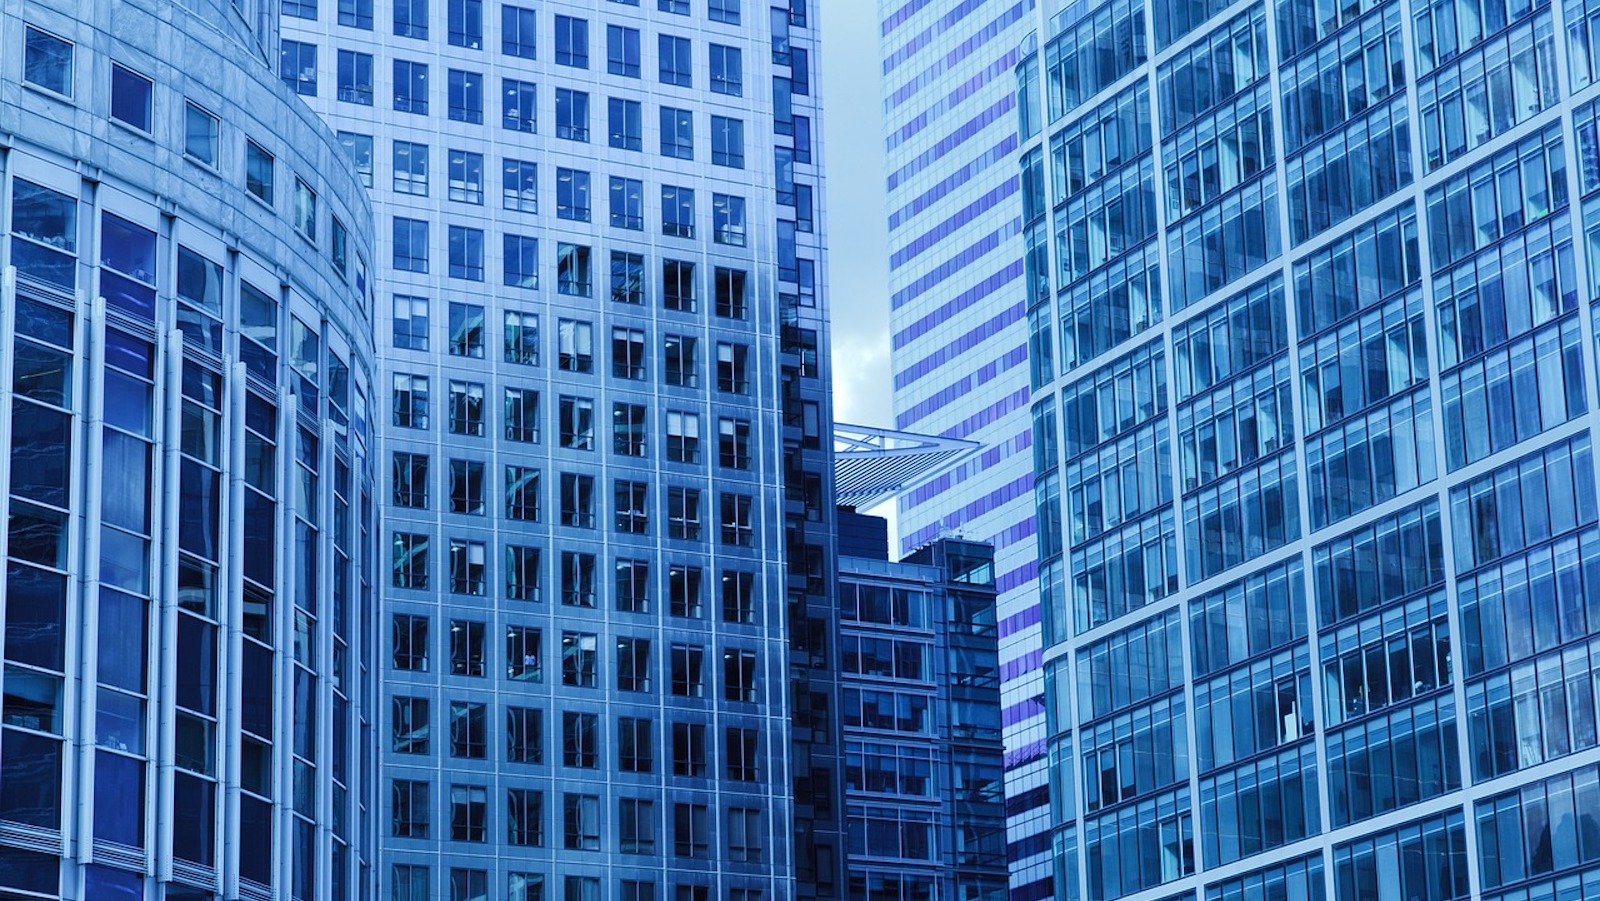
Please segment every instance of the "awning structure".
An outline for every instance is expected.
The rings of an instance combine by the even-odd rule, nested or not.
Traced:
[[[834,429],[835,503],[864,510],[877,506],[942,474],[979,453],[983,445],[971,441],[890,430],[883,428],[836,423]]]

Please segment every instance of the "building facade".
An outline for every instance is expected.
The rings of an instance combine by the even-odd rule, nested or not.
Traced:
[[[355,172],[331,133],[276,78],[276,9],[248,3],[111,0],[90,4],[12,3],[0,15],[6,53],[0,78],[0,200],[9,237],[0,248],[0,439],[0,501],[6,517],[0,728],[0,895],[65,899],[371,898],[376,882],[370,786],[375,776],[374,559],[370,210]]]
[[[849,842],[847,859],[848,895],[851,899],[922,901],[999,901],[1007,892],[998,654],[994,623],[993,552],[987,545],[951,539],[938,540],[899,563],[887,562],[887,522],[840,510],[839,622],[839,688],[845,713],[841,723]]]
[[[1600,222],[1592,4],[1568,2],[1111,2],[1043,5],[1019,70],[1021,208],[1028,270],[1050,763],[1058,897],[1521,899],[1600,896],[1600,638],[1600,576],[1593,438]]]
[[[1030,428],[1026,306],[1018,195],[1015,70],[1025,36],[1034,26],[1034,0],[885,0],[879,3],[887,179],[894,409],[897,429],[981,442],[985,452],[904,495],[899,502],[899,545],[907,553],[948,533],[992,543],[996,552],[1003,718],[1006,736],[1011,876],[1016,901],[1038,901],[1050,894],[1049,830]]]
[[[825,300],[820,297],[820,138],[814,114],[815,11],[802,0],[758,4],[736,0],[553,0],[549,2],[302,0],[282,4],[281,77],[337,130],[375,198],[380,295],[377,301],[384,530],[393,565],[379,577],[385,602],[380,797],[381,897],[398,901],[499,897],[572,901],[753,901],[791,897],[795,864],[821,860],[812,836],[832,851],[819,884],[837,892],[841,863],[837,772],[791,768],[789,713],[807,717],[804,679],[790,679],[790,623],[833,610]]]

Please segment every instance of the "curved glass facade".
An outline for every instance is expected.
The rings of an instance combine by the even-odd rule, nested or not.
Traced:
[[[376,758],[372,748],[372,440],[369,407],[373,368],[369,293],[370,215],[361,188],[334,137],[286,91],[262,57],[270,36],[248,31],[238,10],[218,4],[175,14],[164,4],[113,0],[80,6],[15,5],[0,15],[6,58],[0,80],[0,200],[5,228],[0,328],[4,447],[0,500],[6,511],[0,739],[0,891],[18,898],[367,898],[374,882],[368,794]]]

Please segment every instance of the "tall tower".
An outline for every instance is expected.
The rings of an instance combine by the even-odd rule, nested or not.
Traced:
[[[809,823],[791,799],[788,619],[797,608],[831,608],[825,302],[820,296],[820,153],[812,78],[817,21],[803,0],[759,4],[738,0],[396,0],[301,0],[283,3],[281,74],[337,130],[372,191],[377,212],[384,530],[393,565],[381,574],[384,692],[379,824],[384,898],[736,901],[790,897],[792,869]]]
[[[1035,901],[1050,894],[1044,729],[1034,516],[1025,289],[1015,156],[1018,144],[1014,76],[1023,39],[1033,26],[1033,0],[979,0],[975,2],[882,0],[880,8],[889,227],[893,391],[896,429],[981,442],[986,452],[903,497],[899,505],[900,550],[907,553],[950,532],[994,545],[1007,775],[1009,852],[1013,899]]]
[[[1021,198],[1037,388],[1033,410],[1058,898],[1524,898],[1592,894],[1600,878],[1600,654],[1600,535],[1593,439],[1600,181],[1591,3],[1108,2],[1042,5],[1019,69]]]
[[[0,499],[5,580],[0,592],[0,893],[7,897],[83,899],[367,899],[375,886],[371,796],[376,696],[372,577],[375,570],[371,211],[354,170],[331,132],[277,80],[274,7],[217,0],[109,0],[80,4],[13,3],[0,12],[7,57],[0,79],[0,195],[8,237],[0,248]]]

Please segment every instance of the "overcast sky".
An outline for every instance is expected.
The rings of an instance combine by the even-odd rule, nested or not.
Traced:
[[[892,426],[889,358],[887,237],[877,9],[874,0],[848,0],[836,3],[815,3],[811,6],[821,21],[821,61],[827,249],[833,340],[835,420],[852,424]]]

